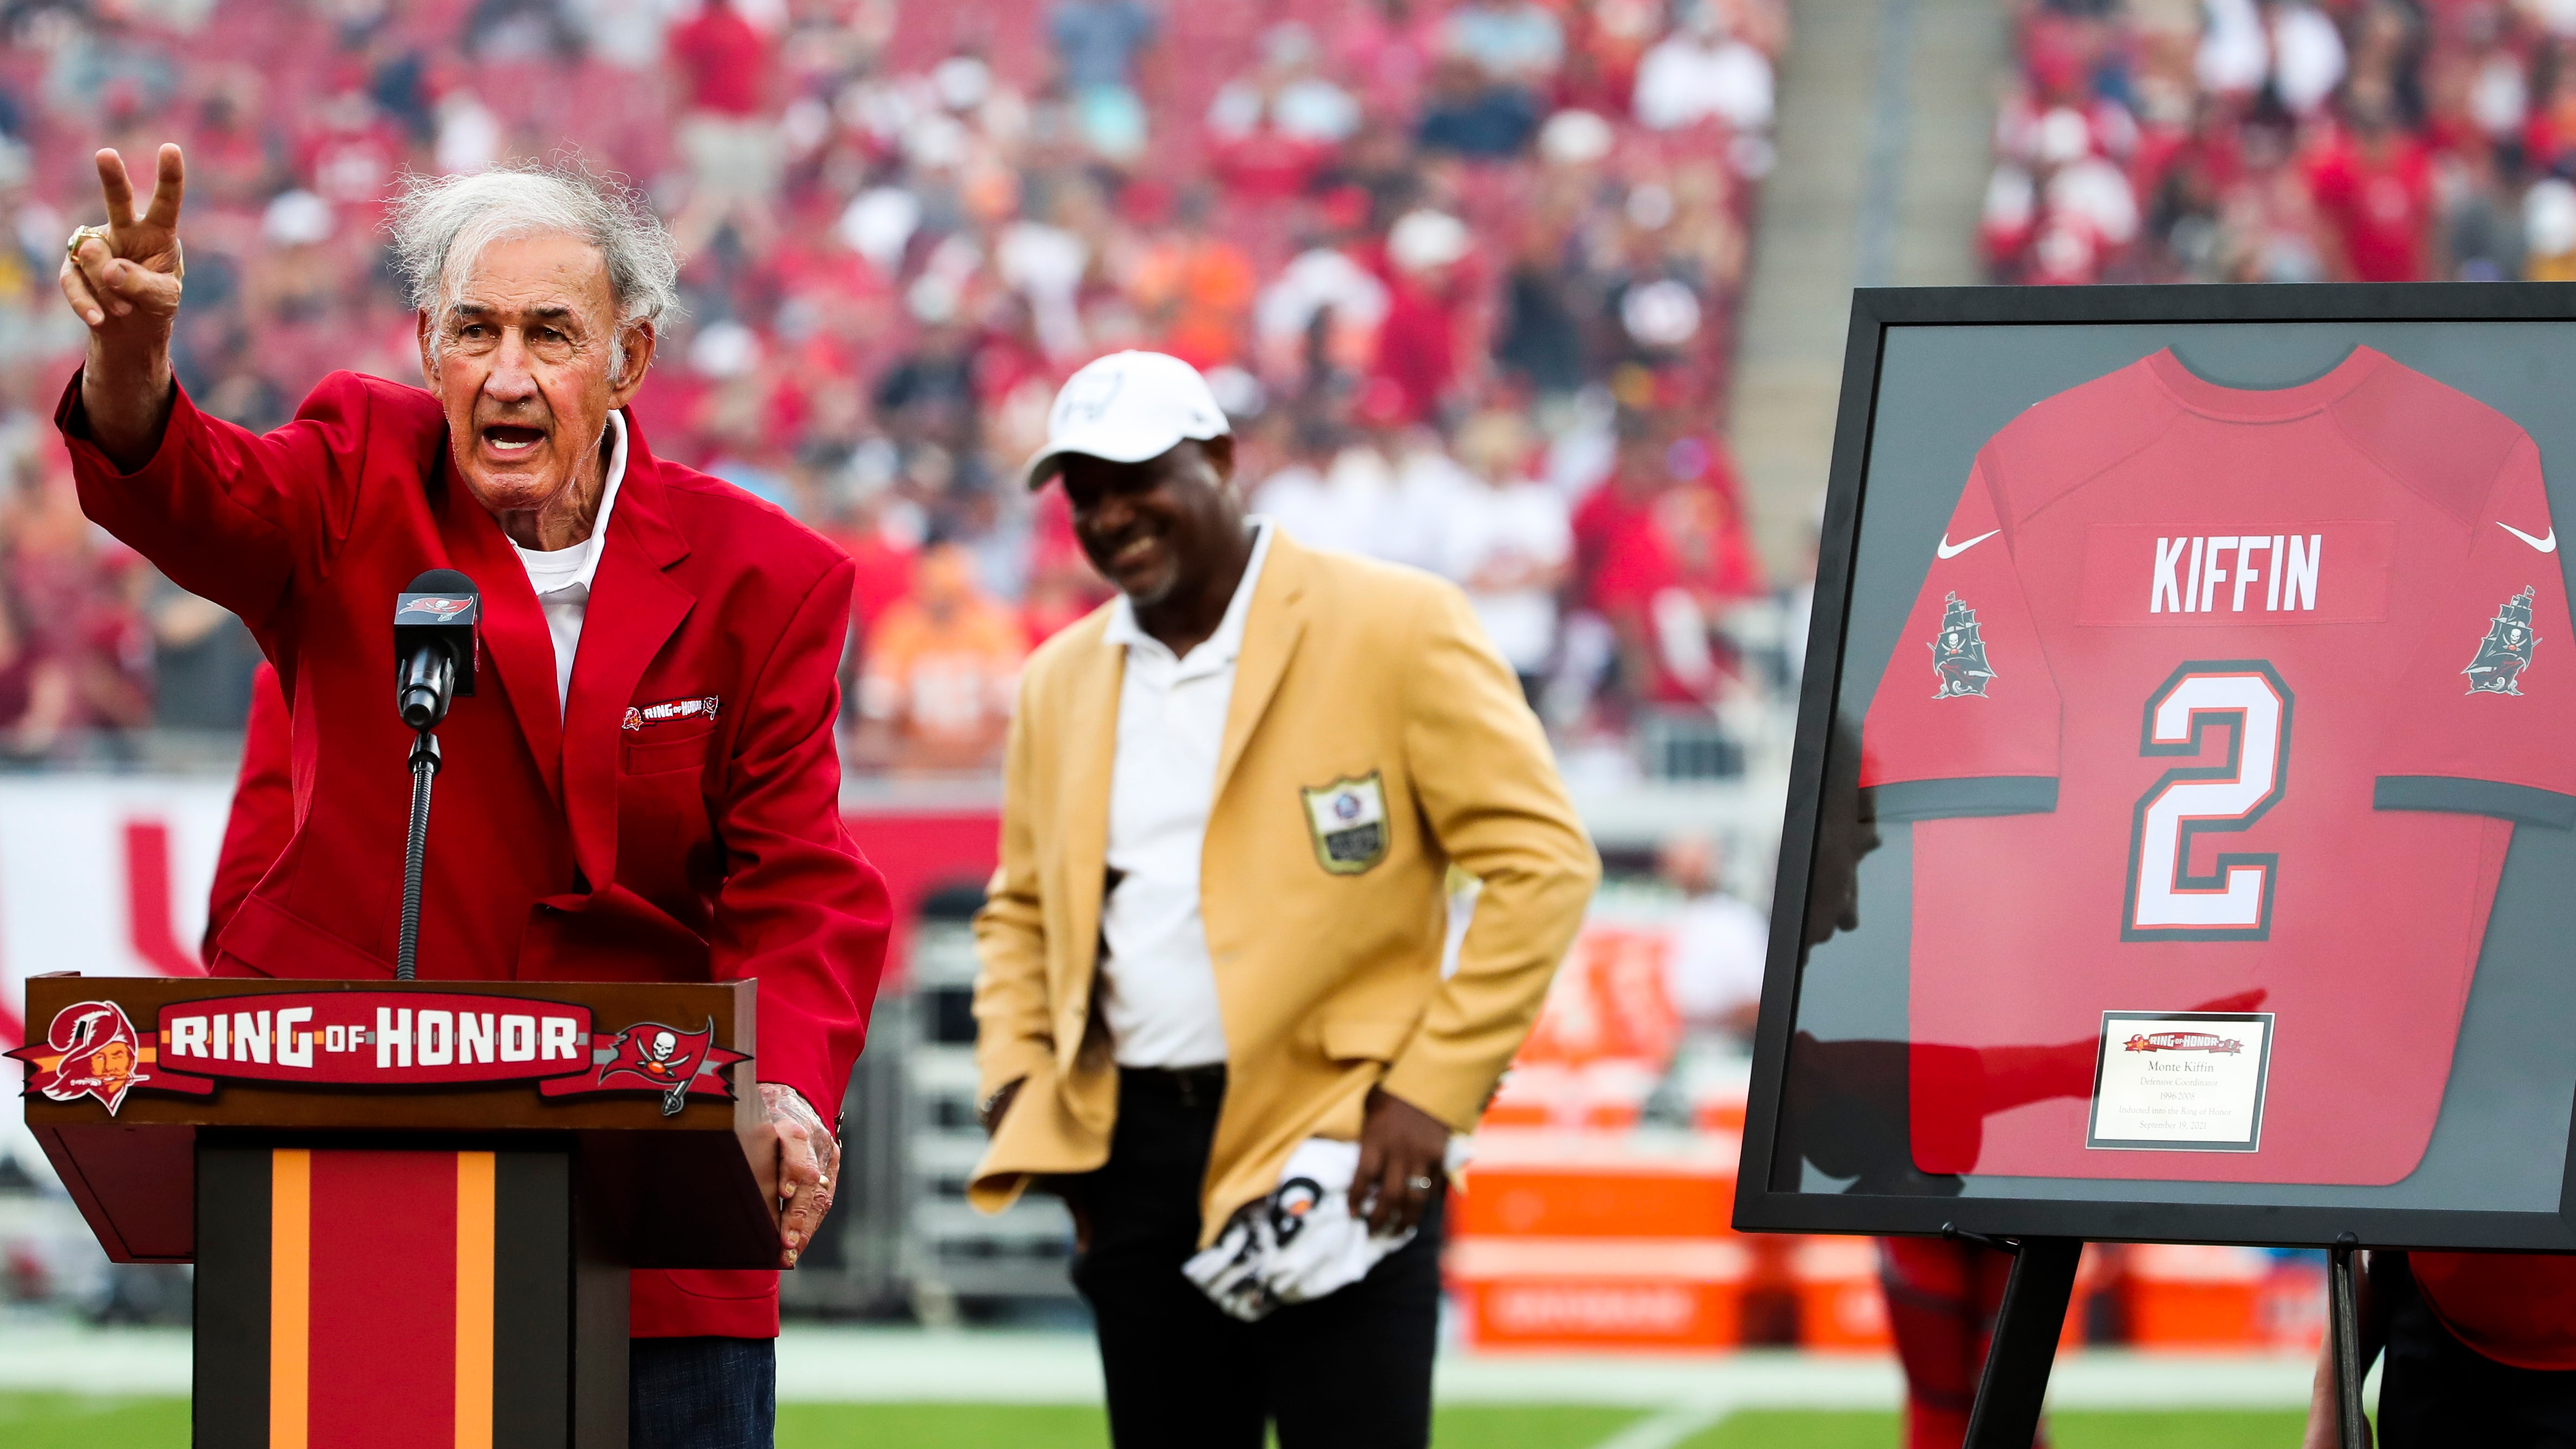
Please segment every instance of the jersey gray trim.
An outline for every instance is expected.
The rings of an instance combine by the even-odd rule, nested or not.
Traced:
[[[2057,805],[2059,779],[2052,776],[2001,776],[1895,782],[1873,788],[1877,819],[1891,821],[1952,817],[1982,817],[2054,812]]]
[[[2373,807],[2383,810],[2407,810],[2486,815],[2560,829],[2576,828],[2576,795],[2486,780],[2441,776],[2393,775],[2376,778]]]

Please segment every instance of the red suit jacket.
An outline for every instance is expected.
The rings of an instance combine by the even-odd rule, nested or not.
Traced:
[[[213,942],[214,974],[365,980],[393,974],[408,803],[408,732],[394,710],[391,601],[419,571],[449,566],[476,580],[484,602],[483,666],[438,732],[444,754],[429,833],[418,974],[447,980],[759,980],[757,1077],[793,1086],[827,1117],[839,1108],[883,961],[889,913],[883,883],[841,826],[834,721],[854,570],[846,557],[778,511],[719,481],[653,457],[630,414],[626,470],[587,608],[567,704],[559,709],[552,646],[541,610],[507,538],[454,471],[440,405],[427,391],[341,372],[316,387],[293,422],[263,437],[201,414],[181,391],[156,456],[125,475],[88,441],[76,375],[58,410],[86,513],[182,585],[243,617],[276,670],[290,718],[292,832]],[[777,1331],[776,1274],[767,1272],[637,1272],[632,1325],[637,1336],[769,1336]],[[630,708],[711,696],[717,712],[624,728]]]
[[[264,661],[255,668],[241,764],[209,897],[200,957],[211,973],[216,963],[218,942],[230,919],[284,849],[293,833],[295,814],[290,758],[291,723],[275,670]]]

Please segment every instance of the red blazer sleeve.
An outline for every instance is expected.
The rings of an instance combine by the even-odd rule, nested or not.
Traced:
[[[54,416],[72,457],[79,497],[85,514],[149,559],[181,587],[233,610],[256,630],[288,595],[297,576],[311,577],[327,564],[347,535],[365,455],[371,399],[365,381],[352,374],[335,374],[316,387],[291,423],[261,436],[199,412],[183,390],[174,386],[172,414],[156,454],[134,473],[124,473],[90,441],[76,372]]]
[[[848,625],[855,569],[845,557],[828,569],[802,600],[750,689],[736,752],[730,761],[718,825],[729,864],[710,933],[712,974],[716,980],[758,979],[757,1076],[796,1088],[828,1122],[835,1119],[863,1039],[886,949],[891,911],[881,875],[861,857],[839,814],[840,767],[833,728],[839,711],[837,670]]]
[[[264,661],[256,668],[242,761],[210,893],[201,954],[210,971],[215,961],[215,946],[230,918],[287,846],[295,824],[290,767],[291,720],[274,667]]]

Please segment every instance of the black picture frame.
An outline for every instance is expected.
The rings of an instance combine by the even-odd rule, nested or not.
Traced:
[[[1996,1237],[2326,1247],[2342,1242],[2393,1248],[2576,1252],[2576,1126],[2569,1129],[2557,1212],[2444,1210],[1806,1191],[1779,1186],[1790,1049],[1796,1025],[1804,929],[1837,702],[1841,694],[1856,552],[1887,339],[1898,328],[1938,326],[2086,327],[2113,324],[2576,322],[2576,283],[2411,283],[2197,286],[1877,288],[1854,291],[1818,554],[1813,613],[1796,729],[1733,1221],[1739,1231],[1929,1235],[1951,1231]]]

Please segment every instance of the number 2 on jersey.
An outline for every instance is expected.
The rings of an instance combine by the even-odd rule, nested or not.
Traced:
[[[2139,800],[2135,808],[2123,940],[2256,941],[2267,939],[2279,864],[2277,852],[2219,852],[2206,873],[2192,872],[2193,845],[2199,835],[2246,831],[2283,797],[2294,696],[2267,661],[2194,661],[2183,664],[2146,702],[2141,755],[2206,758],[2220,736],[2225,740],[2224,762],[2173,766]]]

